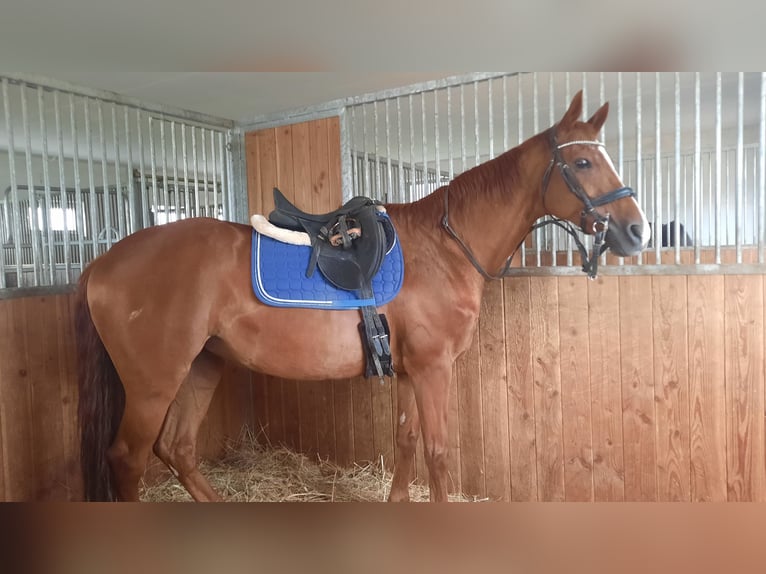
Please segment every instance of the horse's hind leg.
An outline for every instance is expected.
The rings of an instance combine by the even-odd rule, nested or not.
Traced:
[[[397,439],[398,452],[388,501],[395,502],[409,502],[409,485],[414,476],[414,460],[416,447],[420,431],[420,427],[414,391],[412,386],[406,376],[397,376],[397,400],[398,404]]]
[[[214,491],[197,467],[196,448],[198,432],[223,372],[224,360],[204,349],[192,363],[190,371],[169,408],[159,437],[154,446],[154,452],[170,469],[195,500],[200,501],[220,501],[221,497]]]

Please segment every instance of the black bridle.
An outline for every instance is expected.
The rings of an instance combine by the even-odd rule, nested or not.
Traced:
[[[594,242],[590,257],[574,226],[568,221],[553,216],[532,226],[530,231],[549,225],[557,225],[573,237],[581,257],[583,270],[592,280],[596,277],[598,269],[598,258],[608,248],[604,243],[609,224],[609,213],[602,215],[595,208],[629,197],[636,197],[634,190],[629,187],[622,187],[595,198],[588,196],[569,165],[562,157],[560,150],[573,145],[592,145],[604,147],[604,143],[594,140],[575,140],[558,145],[556,137],[556,125],[548,130],[553,156],[543,176],[541,191],[543,206],[546,211],[545,198],[553,171],[557,167],[568,188],[584,206],[581,212],[580,230],[585,234],[588,217],[593,219],[591,230],[594,235]],[[488,279],[500,279],[508,275],[513,257],[521,244],[514,251],[507,259],[503,267],[497,275],[490,274],[480,264],[469,247],[449,224],[449,186],[444,193],[445,214],[442,220],[442,226],[456,241],[472,264],[482,276]]]

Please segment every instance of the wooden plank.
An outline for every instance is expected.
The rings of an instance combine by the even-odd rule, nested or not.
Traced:
[[[248,202],[250,213],[263,213],[261,184],[259,170],[260,160],[258,146],[258,132],[249,132],[245,134],[245,149],[247,186]]]
[[[689,393],[687,339],[687,278],[683,276],[654,276],[652,282],[653,329],[654,333],[655,401],[657,445],[657,477],[659,501],[690,501]]]
[[[315,213],[323,213],[331,210],[339,203],[332,195],[328,185],[329,177],[329,165],[330,157],[328,147],[328,124],[327,119],[308,122],[309,130],[309,151],[311,194],[311,210]],[[335,440],[334,419],[333,384],[328,380],[308,383],[314,387],[318,410],[316,415],[318,438],[318,450],[322,458],[334,458],[336,449]]]
[[[726,415],[725,363],[724,356],[724,277],[699,275],[687,277],[688,354],[690,417],[690,497],[693,502],[704,501],[721,502],[727,500]]]
[[[533,357],[532,372],[534,383],[537,455],[538,495],[541,501],[563,501],[564,495],[563,449],[560,356],[558,278],[554,277],[530,277],[530,343]]]
[[[651,342],[653,334],[652,321],[651,276],[619,277],[620,303],[620,343],[623,408],[624,465],[625,473],[625,498],[629,501],[653,501],[657,499],[656,449],[653,350]]]
[[[392,402],[391,378],[387,377],[384,384],[380,383],[377,377],[373,377],[370,384],[372,401],[373,441],[376,461],[380,461],[382,456],[384,467],[392,470],[394,458],[394,428],[392,416],[393,409]]]
[[[257,132],[260,182],[260,202],[265,216],[274,208],[273,195],[273,188],[280,185],[280,177],[291,178],[286,169],[279,170],[279,154],[287,154],[291,158],[291,141],[284,142],[284,128],[271,128]],[[284,442],[285,438],[284,423],[284,408],[282,402],[282,389],[281,379],[270,377],[260,376],[256,400],[266,401],[266,427],[269,442],[276,445]]]
[[[8,370],[10,363],[9,354],[12,350],[8,341],[11,341],[10,337],[9,300],[0,300],[0,339],[4,342],[0,347],[0,501],[11,501],[11,479],[10,451],[8,444],[12,430],[8,422],[9,416],[7,412],[12,406],[6,388],[10,377]]]
[[[260,184],[260,204],[263,215],[267,215],[272,210],[274,206],[272,189],[277,185],[277,154],[276,129],[267,129],[257,132],[258,152],[258,168]]]
[[[35,487],[35,451],[34,436],[31,426],[32,417],[29,393],[27,353],[25,331],[26,319],[23,298],[0,301],[5,310],[5,325],[1,325],[4,344],[0,350],[0,382],[2,386],[2,424],[5,484],[5,501],[21,501],[33,499]]]
[[[764,373],[763,364],[764,338],[764,297],[762,276],[726,276],[724,286],[725,291],[724,302],[725,362],[727,418],[727,451],[728,497],[729,501],[763,501],[766,496],[766,470],[764,466]]]
[[[335,433],[336,445],[335,462],[342,467],[349,467],[354,460],[353,406],[351,390],[351,379],[342,379],[333,382],[333,393],[335,424]]]
[[[354,454],[354,460],[361,463],[374,460],[375,456],[374,451],[373,435],[372,406],[370,385],[374,383],[370,380],[359,377],[351,380],[353,412]]]
[[[480,365],[482,412],[484,443],[484,460],[486,495],[490,500],[511,501],[509,434],[508,422],[507,369],[504,322],[503,285],[500,281],[487,282],[483,295],[479,327]]]
[[[311,177],[311,155],[309,137],[309,124],[304,122],[292,126],[291,134],[294,192],[293,199],[297,207],[304,210],[312,211]],[[298,425],[300,450],[307,453],[312,448],[316,449],[316,416],[315,393],[310,391],[311,383],[293,382],[295,386],[295,395],[289,390],[285,392],[285,401],[291,401],[297,397],[297,404],[290,403],[290,410],[299,414]],[[285,409],[289,408],[286,403]]]
[[[34,481],[37,485],[33,496],[37,500],[66,500],[65,485],[59,479],[66,475],[65,463],[61,456],[64,451],[63,435],[62,406],[59,400],[60,390],[57,378],[58,367],[55,304],[49,297],[29,297],[21,300],[25,308],[25,332],[27,352],[27,382],[30,395],[32,438],[34,449],[35,468]]]
[[[353,460],[354,455],[353,436],[353,417],[351,387],[352,381],[348,379],[341,379],[333,383],[333,392],[335,423],[336,461],[343,466],[349,465]],[[340,124],[339,117],[328,118],[327,144],[328,158],[328,196],[331,202],[329,209],[333,209],[342,203]],[[392,400],[392,408],[396,409],[396,401]]]
[[[592,501],[594,496],[593,456],[590,381],[590,358],[588,320],[588,279],[583,277],[561,277],[558,281],[560,345],[561,357],[561,385],[564,462],[565,500],[570,501]]]
[[[301,422],[299,383],[294,380],[282,379],[281,390],[283,398],[284,445],[296,451],[301,451],[300,432],[300,420]]]
[[[534,384],[532,370],[532,354],[530,336],[530,294],[531,282],[530,278],[520,277],[504,279],[504,294],[507,372],[508,376],[508,395],[510,442],[509,446],[511,469],[511,497],[513,501],[538,501],[538,492],[535,415]]]
[[[625,496],[624,479],[621,374],[619,355],[620,345],[620,327],[619,323],[620,295],[618,277],[601,276],[595,281],[588,282],[588,319],[590,362],[591,422],[592,429],[594,501],[623,501]]]
[[[448,431],[448,444],[449,451],[448,470],[450,478],[451,492],[462,493],[462,482],[461,459],[459,413],[459,404],[457,378],[457,368],[454,364],[451,373],[449,392]],[[428,472],[422,447],[423,441],[421,436],[416,453],[416,475],[423,483],[427,483]]]
[[[484,427],[483,423],[481,377],[479,341],[477,330],[468,349],[459,359],[456,363],[457,386],[458,398],[460,453],[462,490],[464,494],[482,497],[486,496],[484,461]]]
[[[79,443],[79,427],[77,417],[78,388],[77,379],[77,361],[75,345],[74,314],[75,294],[56,297],[56,324],[58,344],[58,354],[61,360],[59,364],[60,369],[58,374],[63,425],[62,432],[62,439],[64,446],[63,456],[66,463],[66,484],[69,495],[68,499],[74,501],[82,500],[83,487],[80,468]]]

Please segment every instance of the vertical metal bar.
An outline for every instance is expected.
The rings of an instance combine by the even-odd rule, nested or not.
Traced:
[[[489,150],[489,160],[494,159],[495,156],[494,151],[494,132],[493,101],[492,79],[487,80],[488,92],[488,128]]]
[[[111,110],[111,115],[113,138],[112,142],[115,156],[114,163],[116,191],[115,200],[118,219],[118,234],[119,238],[125,237],[125,220],[123,196],[121,172],[120,153],[119,142],[117,134],[116,106],[112,103]]]
[[[694,82],[694,100],[695,110],[694,115],[695,121],[694,150],[694,178],[693,201],[693,208],[695,216],[694,231],[694,256],[695,264],[700,264],[701,260],[701,241],[702,217],[701,172],[701,106],[700,73],[695,71]],[[680,241],[678,233],[680,225],[676,224],[676,244]]]
[[[764,249],[766,241],[766,72],[761,72],[760,113],[759,122],[760,126],[758,156],[758,163],[759,185],[758,189],[759,209],[759,220],[757,241],[758,247],[758,263],[763,265],[765,257]]]
[[[423,179],[423,185],[421,198],[426,196],[429,192],[428,178],[427,145],[426,113],[426,107],[425,92],[421,92],[421,101],[422,141]]]
[[[159,225],[159,203],[157,181],[157,166],[154,139],[154,128],[153,124],[154,118],[150,116],[148,117],[149,135],[149,152],[151,165],[150,165],[152,185],[152,198],[150,211],[154,214],[153,217],[152,225]]]
[[[352,106],[348,116],[350,139],[351,143],[350,147],[351,161],[351,177],[352,181],[351,192],[351,196],[361,195],[358,185],[358,173],[357,158],[358,154],[357,149],[358,143],[356,139],[356,122],[355,118],[356,110],[356,106]]]
[[[181,207],[181,195],[179,191],[178,170],[178,155],[176,129],[176,121],[171,120],[170,124],[171,130],[171,146],[172,162],[173,184],[173,191],[176,219],[183,219]]]
[[[63,262],[65,269],[65,279],[67,283],[73,280],[71,273],[71,261],[69,230],[69,208],[68,193],[66,187],[66,181],[64,163],[64,155],[63,136],[59,98],[59,91],[53,91],[55,134],[57,145],[59,176],[59,188],[60,204],[62,208],[63,216]]]
[[[196,136],[197,127],[192,126],[191,134],[192,156],[193,173],[194,183],[194,204],[195,208],[194,217],[201,217],[200,210],[200,199],[199,176],[199,168],[197,151]]]
[[[413,100],[412,94],[408,94],[408,101],[409,123],[409,137],[410,147],[409,151],[410,165],[410,184],[408,190],[408,203],[416,200],[415,188],[416,182],[416,173],[414,155],[414,142],[415,138],[414,125]]]
[[[367,116],[366,105],[362,105],[362,119],[363,123],[362,127],[363,137],[363,161],[364,188],[364,192],[362,195],[368,196],[372,195],[369,172],[369,163],[367,149]]]
[[[45,206],[44,214],[45,218],[45,229],[41,236],[47,237],[48,255],[48,280],[50,285],[55,284],[55,275],[54,232],[52,224],[52,212],[53,206],[51,194],[51,190],[50,177],[48,165],[48,135],[46,126],[44,105],[43,88],[40,86],[37,87],[37,99],[42,147],[43,184],[44,188]],[[66,218],[65,206],[62,206],[62,219]]]
[[[618,150],[618,171],[620,178],[624,180],[623,169],[624,171],[624,153],[625,149],[624,140],[624,98],[623,79],[622,72],[617,72],[617,114]],[[618,265],[624,265],[624,257],[618,256]]]
[[[606,101],[605,88],[605,77],[604,72],[599,72],[599,93],[600,99],[598,103],[600,106]],[[607,260],[606,251],[601,256],[601,264],[606,265]],[[606,130],[602,128],[604,142],[606,143]]]
[[[189,190],[189,155],[186,148],[186,124],[182,123],[181,126],[181,157],[183,162],[184,184],[184,217],[194,217],[191,208],[191,193]]]
[[[29,197],[29,215],[31,232],[32,234],[31,239],[33,259],[33,270],[34,286],[40,285],[40,277],[42,273],[42,265],[40,247],[41,234],[38,225],[38,210],[32,165],[31,131],[30,128],[25,85],[21,84],[19,87],[20,91],[23,129],[25,144],[25,159],[27,179],[27,189]]]
[[[681,123],[681,97],[680,76],[680,72],[675,72],[674,93],[675,117],[675,171],[674,194],[674,207],[675,221],[674,225],[675,249],[675,264],[680,266],[681,262],[680,247],[681,242],[680,237],[680,227],[679,222],[681,218],[680,204],[681,196],[681,132],[682,128]]]
[[[8,143],[9,174],[11,197],[11,205],[9,206],[12,213],[12,233],[15,255],[15,262],[17,277],[17,286],[21,287],[23,282],[21,240],[22,242],[21,206],[19,201],[17,177],[16,178],[14,131],[10,113],[10,103],[8,89],[8,80],[2,77],[2,89],[5,125]]]
[[[164,222],[167,223],[171,221],[171,206],[169,198],[168,172],[167,165],[167,148],[165,134],[165,125],[166,121],[163,117],[158,118],[160,133],[161,162],[162,174],[162,209],[165,215]],[[159,207],[158,205],[157,215],[159,218]]]
[[[549,102],[549,121],[550,125],[554,125],[556,121],[554,108],[555,104],[554,87],[554,81],[553,72],[549,72],[548,90]],[[550,244],[551,254],[551,267],[557,267],[558,238],[558,234],[556,231],[557,227],[550,226],[550,234],[551,240]]]
[[[716,79],[715,147],[715,211],[715,264],[721,264],[721,195],[722,173],[722,81],[721,72],[716,72]]]
[[[402,154],[402,131],[401,97],[396,97],[396,104],[397,128],[397,144],[398,186],[398,192],[396,202],[401,203],[406,202],[405,195],[404,164]]]
[[[538,77],[537,72],[533,72],[533,130],[535,134],[539,133],[539,100]],[[542,263],[541,254],[542,245],[541,247],[542,240],[540,228],[536,228],[535,233],[536,265],[536,266],[540,268]]]
[[[69,97],[70,127],[72,139],[73,153],[73,170],[75,194],[77,238],[79,256],[80,272],[84,271],[86,263],[85,244],[87,230],[86,229],[86,214],[83,199],[83,190],[81,188],[79,148],[74,99],[70,93]],[[92,222],[89,229],[93,230],[93,224]]]
[[[466,139],[465,114],[465,93],[464,84],[460,84],[460,103],[461,125],[461,150],[462,172],[465,172],[467,167]]]
[[[454,177],[453,150],[453,137],[452,114],[452,91],[450,87],[447,87],[446,94],[447,92],[447,125],[448,135],[447,139],[448,151],[448,176],[450,183]]]
[[[571,235],[567,233],[566,236],[566,264],[569,268],[573,266],[573,241]],[[565,84],[565,105],[568,105],[571,100],[571,83],[570,72],[565,72],[564,76]]]
[[[373,143],[375,174],[375,191],[373,195],[374,199],[382,200],[381,185],[381,175],[380,156],[378,142],[378,125],[379,119],[377,101],[373,101]]]
[[[502,77],[502,90],[503,112],[503,153],[509,149],[509,125],[508,102],[508,87],[507,85],[508,75]]]
[[[743,162],[744,150],[743,134],[744,130],[744,72],[738,72],[737,127],[736,186],[735,190],[736,198],[736,214],[735,231],[736,253],[736,264],[742,264],[742,249],[743,229],[742,229],[744,214],[743,206],[744,184],[744,166]],[[699,241],[695,240],[695,251]]]
[[[230,187],[228,184],[229,179],[227,176],[229,162],[225,159],[226,149],[223,142],[224,134],[223,132],[218,132],[219,152],[219,156],[221,159],[221,183],[222,205],[222,217],[225,221],[229,219],[229,211],[228,206],[231,193]]]
[[[523,102],[522,79],[522,75],[516,76],[517,82],[517,97],[518,139],[518,146],[523,142]],[[526,256],[526,238],[525,238],[520,248],[521,252],[521,267],[527,267]]]
[[[387,164],[387,184],[386,203],[393,202],[393,195],[394,187],[392,179],[392,162],[391,158],[390,135],[389,99],[384,100],[385,108],[385,133]]]
[[[478,96],[478,82],[474,81],[473,83],[474,101],[474,127],[475,165],[479,165],[481,163],[480,148],[480,128]]]
[[[415,118],[412,110],[413,104],[412,94],[407,95],[407,111],[409,118],[409,123],[408,127],[410,147],[410,181],[409,186],[407,189],[407,202],[415,201]]]
[[[655,227],[660,230],[663,222],[662,207],[662,184],[661,141],[662,137],[661,126],[661,77],[659,72],[655,72],[655,145],[654,178],[654,195],[653,206]],[[655,241],[655,263],[659,265],[662,261],[661,256],[662,241]]]
[[[441,168],[440,156],[439,139],[440,139],[439,124],[438,90],[434,90],[434,144],[436,180],[434,190],[439,188],[441,185]]]
[[[588,107],[588,92],[589,94],[588,85],[588,72],[581,72],[582,94],[582,104],[583,114],[587,113]],[[592,241],[592,235],[584,235],[582,239],[585,246],[590,252]]]
[[[128,107],[123,107],[123,118],[125,134],[125,138],[126,158],[127,168],[126,172],[127,178],[126,186],[128,199],[128,212],[126,220],[126,228],[125,233],[128,235],[136,231],[136,221],[135,188],[133,180],[133,169],[132,146]]]
[[[141,114],[140,110],[136,110],[136,119],[139,159],[139,165],[140,195],[142,207],[142,217],[141,228],[145,228],[150,225],[149,212],[149,191],[147,187],[145,165],[145,150],[143,140],[143,135],[141,118]]]
[[[97,215],[97,199],[94,181],[93,145],[90,121],[90,101],[87,97],[84,102],[85,129],[87,152],[87,167],[89,182],[89,204],[92,251],[92,255],[95,260],[99,253],[98,245],[99,225],[99,219]]]
[[[643,182],[642,149],[642,131],[641,72],[636,72],[636,100],[635,98],[636,107],[636,187],[641,195],[642,207],[646,213],[645,207],[646,203],[645,194],[642,187]],[[638,265],[643,264],[643,253],[639,251],[638,258]],[[657,223],[655,220],[654,225],[654,231],[656,236],[657,230]],[[655,237],[655,243],[658,242]]]
[[[214,218],[219,218],[218,209],[219,202],[218,191],[218,170],[216,153],[215,148],[215,140],[216,132],[211,129],[209,132],[210,142],[211,179],[213,191],[212,209],[211,210],[210,216]]]
[[[111,247],[112,243],[112,228],[110,202],[110,192],[108,183],[107,166],[107,154],[104,130],[103,109],[103,104],[99,99],[97,109],[97,116],[101,154],[102,188],[102,208],[104,212],[105,243],[107,249]]]
[[[207,145],[206,129],[200,127],[200,146],[202,153],[202,187],[204,195],[204,214],[206,217],[210,217],[208,184],[208,168]]]

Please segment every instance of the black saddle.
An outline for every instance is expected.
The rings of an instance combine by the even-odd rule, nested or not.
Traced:
[[[367,359],[366,375],[370,377],[374,373],[381,377],[393,374],[389,343],[389,329],[385,315],[377,313],[371,284],[395,238],[395,231],[389,219],[380,215],[378,208],[381,202],[365,197],[354,197],[337,210],[323,214],[313,214],[304,212],[291,203],[278,189],[273,189],[275,208],[269,215],[269,222],[278,227],[305,232],[310,236],[312,252],[307,272],[308,277],[312,276],[317,267],[328,281],[339,288],[357,292],[364,299],[374,303],[360,308],[363,320],[359,327]]]
[[[377,207],[380,203],[367,197],[354,197],[337,210],[323,214],[311,214],[298,209],[277,188],[273,189],[275,208],[269,215],[269,221],[276,226],[292,230],[305,231],[311,237],[312,259],[306,276],[312,276],[317,266],[325,277],[338,288],[354,291],[358,290],[376,274],[388,249],[392,246],[395,234],[389,219],[380,217]]]

